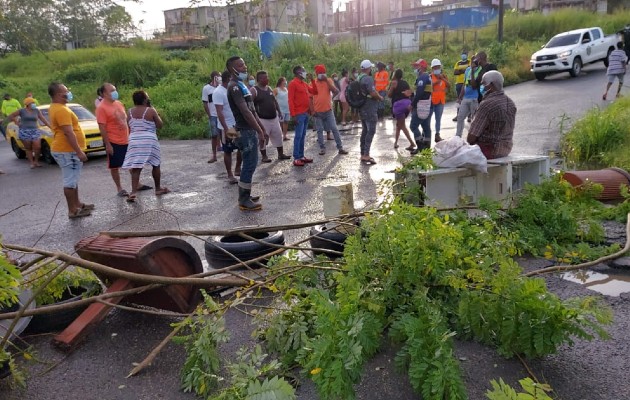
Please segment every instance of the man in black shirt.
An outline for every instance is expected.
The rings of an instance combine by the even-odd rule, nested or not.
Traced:
[[[478,102],[480,103],[483,98],[483,89],[481,83],[484,74],[489,71],[494,70],[496,71],[497,69],[496,65],[487,61],[487,55],[484,51],[480,51],[474,57],[478,65],[482,67],[480,72],[476,79],[471,79],[471,87],[475,88],[479,91]]]
[[[628,58],[628,62],[630,62],[630,25],[628,24],[624,27],[625,28],[616,33],[623,36],[624,49]]]
[[[256,211],[262,209],[262,204],[254,202],[251,196],[252,179],[258,162],[258,151],[265,147],[265,134],[264,129],[256,114],[251,94],[244,82],[248,77],[246,64],[242,58],[235,56],[227,60],[226,67],[232,76],[227,88],[229,104],[236,120],[235,130],[228,129],[226,135],[234,138],[234,142],[241,152],[242,156],[242,165],[239,183],[239,193],[238,202],[240,210],[249,211]]]

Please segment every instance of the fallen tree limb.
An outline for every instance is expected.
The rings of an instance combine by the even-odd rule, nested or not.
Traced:
[[[612,254],[584,263],[573,265],[558,265],[549,267],[526,273],[524,276],[529,277],[555,272],[564,272],[588,268],[604,262],[616,259],[622,256],[630,250],[630,214],[628,214],[626,228],[626,243],[623,249]]]

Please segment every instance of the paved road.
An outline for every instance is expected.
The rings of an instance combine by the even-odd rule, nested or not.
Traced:
[[[263,224],[267,225],[296,223],[322,218],[321,185],[340,180],[353,182],[356,208],[368,207],[378,201],[378,184],[383,179],[393,179],[392,171],[406,151],[398,153],[393,149],[392,122],[387,121],[379,125],[372,153],[379,163],[371,167],[359,165],[358,128],[347,132],[342,136],[349,155],[337,156],[333,142],[328,142],[328,155],[316,156],[315,134],[309,133],[307,155],[314,155],[315,163],[299,169],[284,161],[263,165],[256,171],[254,191],[262,196],[263,212],[242,214],[236,207],[236,187],[227,183],[222,164],[206,164],[208,141],[163,141],[163,181],[174,192],[158,199],[150,192],[142,193],[137,204],[129,204],[117,197],[102,156],[93,157],[84,167],[80,188],[83,201],[97,203],[93,217],[77,220],[68,220],[60,188],[59,169],[54,165],[30,171],[25,161],[16,159],[5,142],[0,142],[0,168],[8,174],[0,176],[0,215],[22,204],[27,206],[0,218],[0,231],[5,242],[69,251],[80,238],[106,230],[138,230],[171,228],[194,229],[216,229]],[[41,375],[46,366],[34,366],[26,393],[11,393],[0,387],[0,397],[11,399],[189,399],[193,396],[179,392],[177,369],[183,359],[181,349],[171,345],[158,358],[155,365],[136,378],[124,379],[133,362],[140,362],[169,331],[168,320],[114,311],[81,348],[66,358],[50,347],[47,338],[34,339],[41,358],[48,362],[61,362],[51,372]],[[576,117],[594,105],[601,105],[600,96],[606,79],[603,65],[586,67],[580,79],[569,79],[565,74],[548,78],[545,82],[529,82],[506,89],[519,108],[515,136],[515,153],[544,154],[558,147],[558,120],[563,115]],[[480,399],[491,378],[504,374],[511,382],[526,375],[519,363],[500,359],[495,353],[478,345],[462,343],[457,350],[465,360],[462,366],[472,399]],[[415,399],[406,378],[393,371],[392,354],[390,350],[381,354],[366,367],[366,378],[358,387],[359,399]],[[248,325],[241,315],[232,315],[227,323],[233,332],[233,340],[221,350],[228,355],[249,339],[249,334],[238,328]],[[589,381],[592,388],[584,399],[620,399],[615,389],[602,389],[607,383]],[[456,107],[449,104],[443,118],[442,137],[454,136],[455,123],[451,122]],[[317,399],[313,387],[307,384],[300,389],[300,399]],[[287,241],[307,236],[307,230],[287,232]],[[201,241],[191,241],[197,250],[202,251]],[[142,179],[149,184],[150,174],[146,170]],[[571,357],[580,362],[580,355],[572,350]],[[567,393],[571,393],[571,384],[567,382]]]

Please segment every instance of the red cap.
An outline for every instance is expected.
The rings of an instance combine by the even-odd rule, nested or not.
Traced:
[[[428,64],[427,61],[421,58],[416,61],[417,62],[412,63],[412,66],[417,67],[424,68],[428,68]]]
[[[316,74],[324,74],[326,73],[326,69],[324,65],[322,64],[318,64],[320,65],[316,65],[314,68]]]

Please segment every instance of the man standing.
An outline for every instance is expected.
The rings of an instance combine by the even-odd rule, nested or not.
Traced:
[[[482,69],[477,65],[476,60],[471,60],[471,66],[467,68],[464,74],[464,86],[459,95],[457,102],[459,106],[458,109],[456,135],[460,137],[462,136],[464,125],[466,118],[470,118],[476,112],[478,105],[478,91],[471,86],[471,82],[476,79]]]
[[[628,62],[628,58],[623,48],[624,44],[621,41],[617,43],[617,49],[611,52],[608,57],[608,64],[607,73],[608,81],[605,92],[602,98],[603,100],[607,100],[607,94],[616,77],[619,83],[616,95],[616,99],[620,97],[620,93],[624,80],[624,76],[626,72],[626,66]]]
[[[435,143],[439,142],[443,139],[440,136],[441,120],[446,99],[446,94],[450,87],[450,84],[442,68],[441,61],[437,58],[432,60],[431,64],[432,74],[431,72],[432,90],[432,101],[430,113],[435,116]]]
[[[377,111],[379,102],[384,100],[376,90],[373,78],[371,76],[374,65],[371,61],[366,59],[360,63],[361,73],[358,78],[361,88],[361,92],[367,94],[367,98],[363,105],[359,108],[359,113],[361,117],[362,129],[360,140],[361,163],[365,165],[373,165],[377,163],[370,155],[371,145],[376,131],[376,127],[378,120],[378,115]]]
[[[242,155],[243,162],[240,177],[238,203],[240,209],[246,211],[256,211],[262,209],[262,204],[254,202],[251,196],[252,180],[258,161],[258,151],[265,146],[265,134],[264,129],[257,116],[254,107],[251,94],[244,82],[248,77],[246,64],[242,58],[235,56],[227,59],[226,68],[231,74],[231,79],[227,88],[229,105],[235,117],[235,131],[228,130],[227,137],[233,137],[235,143]]]
[[[296,66],[293,68],[294,78],[288,85],[289,106],[291,116],[296,122],[294,142],[293,159],[294,157],[293,166],[303,166],[307,163],[311,163],[313,160],[304,156],[305,139],[309,117],[312,113],[313,108],[312,101],[312,90],[305,82],[307,75],[305,69],[301,66]]]
[[[480,51],[474,57],[478,64],[481,68],[479,75],[476,80],[470,81],[473,87],[478,90],[478,102],[481,103],[483,96],[484,88],[481,82],[484,74],[489,71],[496,71],[497,69],[496,65],[487,61],[487,55],[484,51]]]
[[[101,88],[103,95],[103,100],[96,109],[96,115],[99,128],[105,147],[108,160],[108,166],[119,197],[125,197],[129,195],[127,191],[122,188],[119,170],[123,164],[127,150],[129,133],[127,122],[127,115],[123,104],[118,100],[119,96],[115,86],[109,83],[104,83]]]
[[[414,135],[417,147],[411,151],[411,154],[416,154],[424,149],[429,148],[431,144],[430,111],[425,115],[420,116],[418,113],[418,105],[419,103],[430,110],[430,106],[432,93],[432,83],[430,75],[426,73],[429,64],[423,59],[419,59],[412,64],[417,76],[415,84],[416,88],[414,97],[411,104],[411,114],[410,129]],[[422,135],[419,130],[419,126],[422,126]]]
[[[0,108],[2,114],[6,117],[18,110],[22,108],[20,102],[16,99],[12,98],[10,94],[6,93],[4,96],[4,100]],[[6,138],[5,126],[11,121],[2,120],[0,123],[0,130],[4,137]]]
[[[374,75],[375,88],[379,95],[384,99],[387,93],[387,87],[389,83],[389,74],[384,63],[378,62],[376,66],[377,67],[377,71]],[[379,119],[383,118],[384,114],[385,107],[384,100],[381,100],[378,104],[378,117]]]
[[[269,79],[266,71],[259,71],[256,75],[256,86],[251,90],[255,109],[271,144],[277,149],[278,156],[278,160],[284,160],[292,158],[284,154],[283,145],[283,136],[282,129],[280,124],[282,116],[281,110],[272,90],[269,86]],[[262,148],[261,153],[263,158],[261,162],[272,162],[267,156],[267,150]]]
[[[504,93],[503,88],[504,79],[501,73],[497,71],[489,71],[483,77],[481,83],[485,87],[484,100],[479,106],[471,125],[467,138],[468,144],[478,144],[487,159],[493,159],[507,156],[511,152],[513,144],[513,134],[515,123],[515,117],[517,109],[513,101]]]
[[[94,205],[81,202],[79,197],[78,184],[83,163],[88,158],[83,151],[85,147],[85,137],[76,115],[65,105],[73,99],[72,94],[65,85],[53,81],[48,88],[48,92],[51,99],[51,104],[48,111],[48,116],[54,136],[51,148],[52,155],[62,171],[63,185],[63,191],[67,202],[69,218],[79,218],[91,215]]]
[[[218,126],[221,138],[224,156],[224,163],[227,171],[228,183],[235,184],[239,182],[235,177],[240,175],[242,161],[241,154],[232,138],[227,137],[226,132],[229,129],[233,129],[236,123],[234,116],[230,108],[227,93],[227,86],[231,79],[231,75],[229,71],[224,71],[221,76],[222,80],[220,85],[216,88],[212,95],[213,99],[213,104],[215,105],[218,119]],[[237,155],[234,173],[232,171],[232,154],[235,150]]]
[[[464,75],[466,70],[470,65],[470,60],[468,57],[468,50],[463,50],[460,57],[460,60],[457,61],[454,67],[455,85],[455,89],[457,98],[459,98],[461,92],[464,87],[464,82],[465,78]],[[453,119],[453,121],[457,121],[459,112],[459,103],[458,105],[458,111],[456,115]]]
[[[315,66],[316,79],[312,81],[312,89],[315,94],[313,97],[313,106],[315,117],[319,121],[317,125],[317,138],[320,149],[319,155],[324,155],[326,151],[323,131],[332,132],[336,143],[339,154],[344,155],[349,153],[343,147],[342,142],[331,105],[331,92],[337,94],[338,90],[331,79],[326,76],[326,70],[325,65],[321,64]]]
[[[209,82],[202,88],[202,100],[205,111],[209,119],[209,132],[211,139],[211,151],[212,155],[208,162],[209,163],[213,163],[217,161],[217,150],[220,144],[220,140],[217,123],[217,116],[216,109],[212,101],[212,95],[215,89],[220,83],[220,73],[217,71],[212,71],[211,73]]]

